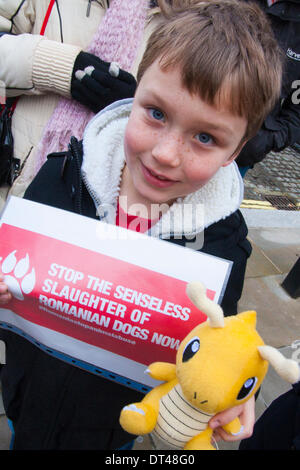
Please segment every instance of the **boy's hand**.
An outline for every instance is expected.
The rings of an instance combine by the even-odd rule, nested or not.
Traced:
[[[209,422],[209,426],[214,430],[213,435],[214,438],[217,442],[221,439],[228,442],[240,441],[240,440],[249,438],[252,435],[255,422],[255,398],[254,396],[244,403],[244,404],[236,406],[220,413],[214,416]],[[239,434],[235,435],[229,434],[221,427],[234,420],[237,416],[240,420],[240,421],[243,426],[243,430]]]
[[[0,275],[0,306],[3,305],[4,305],[10,301],[12,297],[11,293],[8,291],[8,287],[4,282],[4,277],[1,273]]]

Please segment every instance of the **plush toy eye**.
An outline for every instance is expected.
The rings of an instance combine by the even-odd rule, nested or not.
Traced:
[[[200,348],[200,339],[197,337],[195,337],[189,341],[185,348],[183,352],[182,362],[186,362],[194,356]]]
[[[257,378],[256,377],[252,377],[248,379],[244,382],[244,383],[238,394],[237,399],[239,400],[243,399],[248,396],[255,386],[257,382]]]

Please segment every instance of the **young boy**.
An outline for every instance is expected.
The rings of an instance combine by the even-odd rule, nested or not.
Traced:
[[[121,223],[125,212],[129,228],[141,226],[152,236],[165,238],[174,243],[185,244],[205,228],[202,251],[233,260],[234,264],[222,305],[226,314],[235,314],[242,288],[246,262],[251,250],[246,238],[247,228],[238,209],[243,195],[242,181],[234,161],[245,142],[256,133],[266,113],[271,109],[280,89],[281,61],[279,50],[265,17],[256,6],[232,0],[216,0],[165,12],[165,17],[151,37],[138,73],[138,86],[134,100],[116,102],[95,117],[87,127],[82,144],[72,139],[68,154],[57,154],[48,160],[24,195],[29,199],[79,213],[111,223]],[[118,424],[119,413],[123,406],[141,399],[139,393],[66,364],[49,356],[13,333],[2,331],[0,336],[7,344],[7,363],[2,372],[2,387],[5,409],[15,428],[15,449],[117,449],[132,439]],[[218,432],[229,441],[250,436],[254,420],[253,401],[244,406],[230,410],[214,419],[222,425],[232,420],[233,414],[242,416],[244,431],[238,437]],[[204,224],[180,217],[184,204],[204,205]],[[8,301],[7,287],[1,282],[0,287],[2,303]],[[160,206],[160,211],[153,211],[153,205]]]

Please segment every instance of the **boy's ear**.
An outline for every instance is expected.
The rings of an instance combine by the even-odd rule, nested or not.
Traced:
[[[240,143],[235,151],[222,166],[225,167],[232,163],[239,154],[243,148],[244,146],[247,142],[247,140],[245,140]]]

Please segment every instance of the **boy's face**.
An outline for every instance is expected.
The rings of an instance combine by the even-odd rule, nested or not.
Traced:
[[[170,204],[179,197],[183,197],[198,190],[208,182],[221,166],[226,166],[232,162],[240,150],[239,145],[246,131],[247,122],[245,118],[233,115],[223,106],[217,107],[209,105],[196,95],[192,95],[181,85],[181,72],[178,66],[163,72],[157,60],[147,70],[143,76],[137,89],[132,110],[126,130],[124,144],[129,182],[139,202],[144,201],[157,204],[166,203]]]

